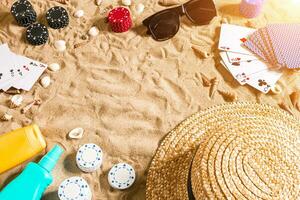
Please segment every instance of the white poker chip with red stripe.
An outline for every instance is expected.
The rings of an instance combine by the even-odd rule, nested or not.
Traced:
[[[123,7],[117,7],[110,11],[108,15],[108,21],[110,25],[113,32],[121,33],[124,32],[128,31],[132,26],[132,21],[131,17],[130,12],[127,8]]]

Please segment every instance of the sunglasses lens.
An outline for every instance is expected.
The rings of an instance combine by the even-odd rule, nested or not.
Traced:
[[[152,35],[155,40],[163,41],[171,38],[178,32],[179,28],[179,16],[176,14],[172,12],[168,11],[164,12],[163,12],[156,14],[158,15],[153,16],[148,26]]]
[[[201,25],[207,24],[217,15],[216,10],[214,2],[211,0],[193,0],[185,4],[186,15],[195,23]]]

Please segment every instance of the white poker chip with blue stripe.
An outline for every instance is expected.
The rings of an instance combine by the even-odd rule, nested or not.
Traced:
[[[95,171],[100,168],[102,164],[102,160],[103,154],[102,150],[98,145],[91,143],[87,144],[85,144],[79,148],[79,149],[76,156],[76,161],[77,165],[82,171],[87,172],[91,172]]]
[[[108,181],[111,187],[122,190],[131,187],[135,180],[136,175],[135,172],[135,171],[132,166],[126,163],[121,163],[114,165],[109,172],[108,177]]]
[[[92,193],[88,184],[83,178],[79,177],[72,177],[63,181],[60,185],[58,191],[58,196],[60,200],[91,200],[92,198]]]

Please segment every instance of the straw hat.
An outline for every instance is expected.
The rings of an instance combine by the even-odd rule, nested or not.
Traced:
[[[195,114],[183,122],[168,134],[159,147],[152,161],[148,174],[146,195],[147,199],[178,199],[182,200],[189,199],[188,183],[191,182],[193,193],[196,199],[297,199],[300,193],[300,125],[295,118],[283,111],[270,106],[250,103],[233,103],[213,107]]]

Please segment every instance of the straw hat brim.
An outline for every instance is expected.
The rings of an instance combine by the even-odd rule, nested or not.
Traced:
[[[188,199],[188,190],[187,186],[190,168],[198,146],[205,142],[206,135],[212,134],[217,127],[224,126],[224,124],[230,125],[234,121],[243,118],[249,119],[256,118],[262,121],[269,121],[269,126],[274,125],[275,127],[279,124],[282,126],[286,126],[288,131],[287,136],[295,135],[293,142],[299,145],[300,129],[299,124],[295,118],[283,111],[270,106],[252,103],[233,103],[215,106],[195,114],[183,122],[170,132],[162,142],[155,155],[150,166],[148,173],[146,191],[146,199],[179,199],[181,200]],[[200,190],[199,194],[203,194],[203,185],[196,184],[199,177],[194,175],[199,169],[195,163],[194,171],[192,174],[192,179],[194,194],[197,195],[196,191]],[[243,126],[243,119],[239,125]],[[298,168],[300,163],[295,163]],[[299,167],[297,173],[299,179]]]

